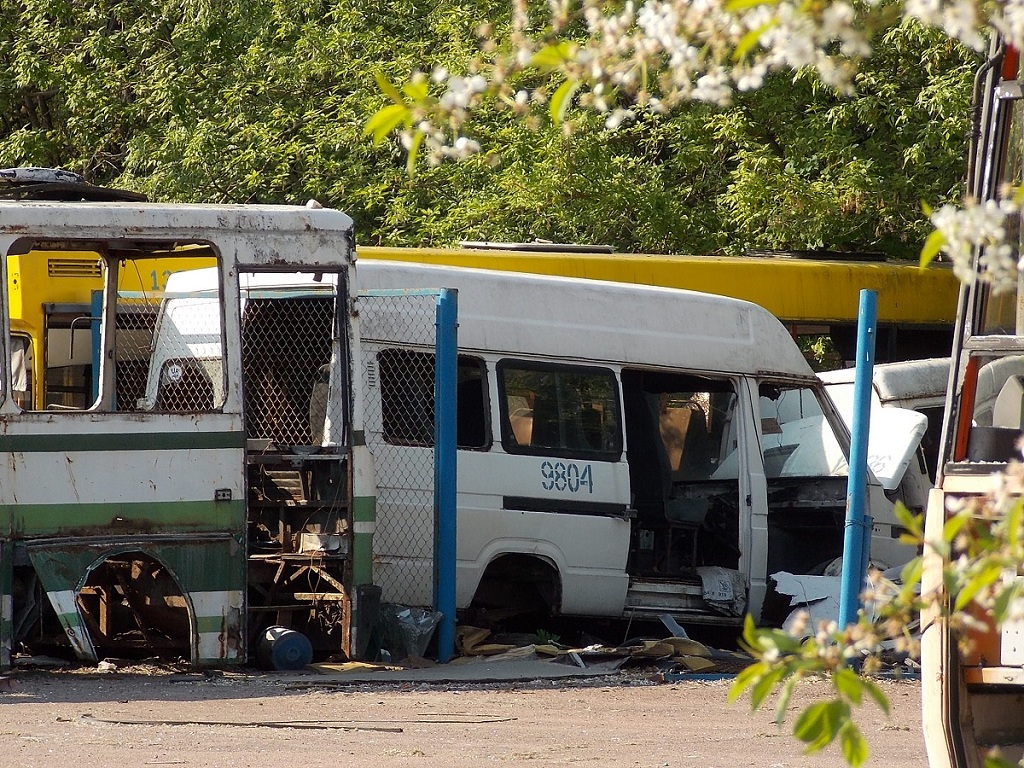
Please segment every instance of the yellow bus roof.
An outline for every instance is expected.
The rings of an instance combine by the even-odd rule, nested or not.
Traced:
[[[786,257],[737,257],[522,251],[473,248],[402,248],[362,246],[357,249],[359,258],[393,260],[555,275],[686,289],[738,298],[758,304],[783,321],[795,323],[856,323],[861,288],[878,292],[878,322],[905,326],[950,326],[955,318],[959,284],[951,270],[940,264],[922,269],[912,262],[839,260]]]

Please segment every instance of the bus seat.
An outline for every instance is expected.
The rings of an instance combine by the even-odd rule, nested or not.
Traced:
[[[532,446],[533,428],[533,412],[525,398],[520,396],[511,395],[507,397],[508,404],[509,424],[515,443],[521,446]]]
[[[678,468],[675,474],[675,480],[708,480],[713,469],[710,454],[710,437],[707,427],[707,419],[703,409],[694,403],[690,407],[692,411],[688,421]]]
[[[655,524],[664,521],[664,506],[672,491],[672,469],[667,451],[661,438],[659,420],[660,407],[658,395],[644,392],[641,388],[624,387],[624,415],[626,420],[627,454],[631,485],[636,509],[641,522]]]
[[[1004,382],[997,396],[993,407],[992,426],[999,427],[1021,429],[1024,425],[1024,383],[1024,376],[1018,375],[1012,375]]]
[[[606,437],[603,421],[602,413],[594,407],[586,407],[581,412],[581,427],[585,443],[591,449],[598,451],[607,450]]]
[[[543,389],[536,394],[532,416],[532,440],[531,445],[543,448],[557,448],[562,447],[561,428],[559,413],[559,405],[549,392]]]
[[[1011,375],[1003,384],[994,402],[992,413],[992,426],[972,426],[969,434],[966,457],[969,461],[982,462],[1005,462],[1011,460],[1020,460],[1022,456],[1018,445],[1024,425],[1024,375]]]

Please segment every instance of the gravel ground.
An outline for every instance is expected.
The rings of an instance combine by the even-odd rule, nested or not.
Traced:
[[[53,672],[16,672],[0,682],[0,755],[7,766],[193,766],[197,768],[260,766],[313,768],[319,766],[478,768],[489,765],[557,766],[566,765],[704,768],[843,766],[837,749],[807,757],[790,733],[791,722],[779,729],[773,723],[773,707],[751,715],[746,699],[728,705],[729,680],[660,682],[656,674],[634,671],[580,681],[535,681],[514,684],[320,685],[262,674],[174,672],[141,666],[106,674],[88,670]],[[925,766],[918,681],[881,681],[893,707],[888,717],[870,703],[856,713],[872,751],[868,766]],[[812,681],[801,688],[790,710],[829,694],[828,684]]]

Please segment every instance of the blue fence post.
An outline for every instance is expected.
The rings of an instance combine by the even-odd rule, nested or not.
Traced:
[[[103,291],[95,290],[91,291],[90,312],[91,348],[92,370],[92,404],[98,400],[101,386],[100,379],[100,367],[102,354],[101,343],[101,322],[103,307]],[[75,332],[72,328],[72,337]]]
[[[455,649],[456,567],[457,416],[457,291],[453,289],[441,289],[438,294],[436,311],[435,420],[435,480],[434,484],[435,508],[434,608],[442,617],[437,629],[438,661],[447,662],[453,657]]]
[[[854,405],[851,434],[847,505],[840,599],[839,626],[845,628],[856,621],[869,557],[872,519],[865,514],[867,479],[867,455],[877,316],[877,292],[870,290],[861,290],[860,298],[854,391]]]

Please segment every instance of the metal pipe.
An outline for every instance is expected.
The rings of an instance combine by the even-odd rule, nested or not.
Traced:
[[[457,434],[457,291],[453,289],[440,289],[436,307],[435,422],[435,480],[434,485],[435,507],[434,610],[442,615],[437,629],[438,649],[438,660],[443,663],[452,659],[455,649],[456,578],[456,550]]]
[[[860,605],[860,595],[864,580],[870,548],[871,518],[865,514],[867,482],[867,454],[877,318],[877,292],[862,289],[860,298],[854,391],[854,406],[852,422],[842,576],[840,600],[839,627],[845,627],[855,622]]]

